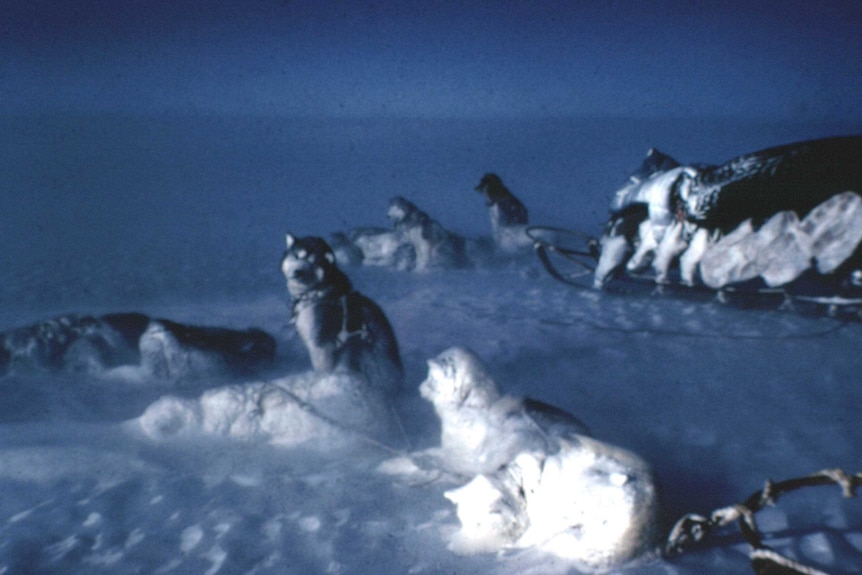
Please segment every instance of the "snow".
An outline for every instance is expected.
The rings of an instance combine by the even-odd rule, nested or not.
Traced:
[[[411,273],[380,267],[345,267],[357,289],[383,307],[398,336],[407,374],[405,392],[392,404],[358,393],[349,374],[316,375],[292,325],[279,261],[286,232],[323,235],[364,226],[386,226],[387,199],[402,194],[450,230],[473,238],[490,232],[488,212],[472,188],[480,174],[494,169],[530,210],[532,222],[599,234],[612,193],[652,145],[686,162],[713,161],[784,142],[861,130],[862,126],[608,120],[504,121],[291,120],[280,118],[5,116],[0,169],[3,208],[0,214],[0,331],[67,313],[97,314],[132,311],[189,324],[264,329],[278,340],[276,364],[250,377],[214,371],[196,377],[82,372],[9,374],[0,379],[0,574],[22,573],[577,573],[559,556],[534,547],[463,556],[447,547],[461,528],[457,507],[444,495],[469,483],[434,467],[434,461],[409,456],[440,446],[440,418],[418,391],[431,359],[455,345],[473,349],[506,395],[528,396],[572,413],[586,424],[596,439],[635,454],[651,466],[658,486],[664,527],[688,511],[702,513],[743,500],[769,479],[786,479],[834,466],[858,473],[862,442],[858,427],[861,323],[841,316],[741,308],[709,301],[579,290],[554,282],[530,255],[498,268]],[[770,547],[831,573],[862,573],[862,506],[829,486],[788,494],[758,519]],[[732,528],[676,559],[649,554],[611,572],[623,574],[749,574],[746,546]]]
[[[582,435],[579,424],[568,426],[558,419],[553,426],[544,425],[540,415],[550,413],[549,408],[501,394],[479,357],[467,349],[454,347],[429,360],[429,376],[420,386],[420,396],[432,402],[441,422],[440,446],[429,451],[443,469],[454,470],[473,478],[467,483],[443,494],[456,505],[461,528],[450,540],[449,548],[460,554],[488,553],[514,548],[538,549],[589,572],[608,570],[647,553],[657,540],[658,510],[656,492],[649,465],[632,453]]]

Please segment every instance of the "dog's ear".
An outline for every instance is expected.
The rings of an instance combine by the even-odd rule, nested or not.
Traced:
[[[295,243],[296,239],[293,235],[288,232],[286,235],[286,243],[287,249],[291,249]]]

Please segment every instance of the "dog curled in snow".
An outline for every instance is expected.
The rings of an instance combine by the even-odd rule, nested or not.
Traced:
[[[486,173],[474,189],[484,195],[489,212],[493,237],[498,251],[504,254],[513,255],[531,249],[532,242],[525,232],[528,222],[528,212],[523,203],[509,191],[497,174],[491,173]]]
[[[267,332],[254,328],[243,330],[182,324],[164,319],[155,319],[139,313],[113,313],[98,316],[77,314],[67,314],[0,333],[0,375],[7,372],[54,371],[114,375],[135,373],[141,376],[175,379],[180,377],[209,374],[222,371],[245,374],[271,363],[274,357],[276,342]]]
[[[401,271],[409,271],[415,269],[416,259],[416,254],[412,245],[400,234],[394,230],[378,227],[360,227],[351,230],[342,237],[333,235],[330,239],[336,243],[331,245],[336,255],[336,260],[339,265],[348,265],[358,263],[368,266],[376,266],[392,268]],[[344,238],[349,243],[344,245]]]
[[[286,278],[288,290],[292,298],[292,319],[301,338],[309,353],[313,369],[322,372],[349,371],[363,375],[372,386],[386,393],[394,393],[400,389],[403,378],[403,368],[397,343],[392,327],[380,307],[370,299],[354,290],[348,276],[338,267],[333,251],[323,239],[316,237],[296,237],[287,233],[286,240],[287,247],[282,260],[281,268]]]
[[[638,558],[654,545],[658,531],[658,500],[650,468],[640,457],[623,449],[588,437],[575,417],[543,403],[503,396],[479,358],[467,349],[455,347],[430,360],[428,378],[420,385],[421,396],[432,402],[441,422],[441,457],[445,464],[474,477],[466,484],[444,495],[455,504],[462,527],[449,543],[453,551],[466,554],[530,548],[550,553],[584,570],[606,570]]]
[[[394,232],[411,244],[415,253],[415,271],[425,271],[432,269],[463,268],[469,265],[464,238],[449,231],[410,201],[398,196],[390,201],[387,216],[394,224]]]

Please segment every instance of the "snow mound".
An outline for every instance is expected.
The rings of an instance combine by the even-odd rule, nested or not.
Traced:
[[[309,372],[272,381],[225,386],[206,391],[198,399],[164,396],[153,403],[134,421],[142,432],[152,438],[161,440],[198,435],[214,435],[240,439],[257,440],[284,446],[296,446],[313,441],[334,445],[358,441],[374,443],[386,441],[393,413],[385,398],[374,392],[362,377],[346,373],[321,374]]]

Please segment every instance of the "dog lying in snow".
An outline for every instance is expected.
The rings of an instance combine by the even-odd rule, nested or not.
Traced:
[[[462,486],[444,493],[456,506],[461,528],[450,541],[450,549],[463,554],[530,548],[553,554],[583,570],[606,570],[637,558],[651,548],[658,535],[658,499],[649,466],[637,455],[587,436],[581,423],[566,412],[541,403],[502,395],[482,362],[470,351],[456,346],[429,360],[428,378],[419,386],[422,397],[432,402],[441,422],[441,446],[418,455],[437,461],[445,470],[471,478]],[[388,472],[397,472],[395,463],[381,469]]]
[[[186,325],[163,319],[154,319],[139,313],[115,313],[99,316],[68,314],[0,334],[0,374],[13,370],[22,371],[43,370],[107,374],[112,370],[128,368],[139,369],[145,377],[177,378],[182,376],[206,374],[221,370],[242,374],[272,363],[277,345],[273,337],[259,329],[235,330],[226,328]]]
[[[467,252],[467,243],[466,239],[445,229],[442,225],[405,198],[399,196],[390,200],[387,216],[393,223],[393,229],[373,228],[357,228],[346,234],[340,233],[331,235],[332,247],[339,264],[361,263],[365,265],[388,267],[402,271],[417,271],[422,272],[435,269],[449,269],[471,267],[471,262]]]
[[[549,436],[574,432],[585,433],[585,427],[573,416],[561,410],[534,400],[501,395],[496,384],[479,358],[466,348],[453,347],[428,361],[428,376],[419,387],[421,396],[433,404],[441,423],[440,455],[443,466],[452,471],[466,475],[496,471],[525,449],[546,449]]]
[[[299,238],[287,233],[286,241],[287,247],[280,266],[286,278],[288,290],[293,299],[292,318],[297,330],[307,349],[314,369],[325,374],[341,370],[364,375],[371,387],[390,394],[400,390],[403,378],[403,369],[398,346],[393,330],[384,313],[373,301],[354,290],[348,276],[337,267],[334,253],[323,239],[315,237]]]
[[[361,375],[346,373],[322,373],[309,371],[271,381],[225,386],[206,390],[198,399],[165,395],[148,406],[141,416],[131,421],[129,426],[156,440],[201,436],[218,436],[243,441],[264,442],[285,447],[318,448],[325,452],[345,448],[354,449],[363,445],[377,449],[391,439],[389,431],[393,428],[392,411],[379,394],[369,393],[368,384]]]
[[[394,232],[412,246],[415,253],[415,271],[423,271],[434,269],[461,268],[468,267],[469,261],[466,252],[466,243],[464,238],[450,232],[411,202],[400,196],[393,198],[390,202],[387,216],[394,222]]]
[[[215,435],[247,440],[261,440],[284,446],[312,446],[327,449],[356,446],[358,441],[377,448],[384,447],[393,423],[393,413],[389,399],[402,386],[403,370],[397,344],[391,326],[378,306],[354,290],[348,278],[336,265],[334,253],[325,241],[316,237],[300,238],[287,234],[287,247],[281,266],[293,301],[292,314],[297,331],[307,348],[314,370],[271,381],[229,386],[208,390],[197,399],[166,396],[153,403],[131,424],[151,438],[164,439],[178,436]]]
[[[401,234],[394,230],[377,227],[361,227],[354,229],[347,233],[335,233],[330,236],[330,245],[334,252],[338,265],[357,265],[376,266],[390,268],[402,271],[409,271],[414,269],[416,265],[416,253],[413,247]]]

